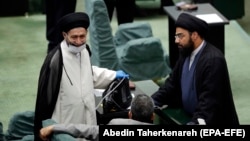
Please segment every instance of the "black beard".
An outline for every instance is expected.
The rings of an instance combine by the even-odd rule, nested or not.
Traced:
[[[194,43],[190,40],[188,44],[186,46],[179,48],[179,54],[183,56],[183,57],[187,57],[191,55],[191,54],[194,49]]]
[[[179,51],[180,55],[184,57],[184,58],[190,56],[193,50],[193,48],[191,47],[186,47],[182,48],[179,48]]]

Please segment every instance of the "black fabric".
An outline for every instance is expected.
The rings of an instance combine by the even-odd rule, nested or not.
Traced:
[[[0,123],[0,141],[5,141],[5,136],[3,130],[3,126],[1,122]]]
[[[130,106],[132,99],[132,97],[129,86],[129,80],[124,78],[125,79],[116,79],[110,83],[106,90],[103,92],[103,96],[102,97],[104,98],[103,103],[103,108],[104,114],[115,112],[126,111],[129,106]]]
[[[58,26],[62,32],[63,31],[67,32],[71,29],[77,27],[82,27],[86,29],[89,27],[89,16],[85,13],[81,12],[77,12],[75,13],[71,13],[64,16],[59,20],[58,25]]]
[[[125,23],[129,23],[134,21],[135,11],[136,7],[135,0],[104,0],[105,3],[108,11],[110,22],[112,19],[113,13],[116,8],[117,13],[117,17],[118,25]]]
[[[51,118],[52,116],[53,111],[55,107],[59,91],[61,78],[62,74],[62,65],[63,67],[62,55],[60,45],[56,45],[58,46],[52,50],[47,56],[45,60],[41,69],[38,83],[38,87],[36,103],[35,110],[34,129],[35,141],[42,141],[39,137],[39,132],[42,127],[42,122],[43,120]],[[52,65],[50,64],[56,64],[54,65],[50,66]],[[51,62],[52,60],[53,58],[53,62]],[[49,77],[52,76],[53,74],[53,77]]]
[[[172,1],[174,0],[161,0],[161,4],[160,11],[161,14],[166,14],[165,10],[164,12],[164,7],[167,6],[172,6],[176,4]]]
[[[213,1],[214,0],[193,0],[194,3],[211,3],[212,5]]]
[[[31,12],[29,6],[29,0],[1,0],[0,3],[0,14],[1,18],[2,16],[6,17],[11,16],[25,16],[25,14]]]
[[[47,52],[49,52],[59,44],[63,39],[62,33],[61,32],[57,26],[57,24],[60,18],[67,14],[75,12],[76,2],[76,0],[44,0],[45,2],[46,23],[46,37],[48,41],[48,48]],[[15,11],[17,10],[13,10],[11,11]]]
[[[203,20],[192,15],[184,12],[185,13],[181,13],[178,18],[175,24],[176,27],[180,27],[185,29],[191,32],[197,31],[203,38],[207,33],[209,28],[207,23]]]

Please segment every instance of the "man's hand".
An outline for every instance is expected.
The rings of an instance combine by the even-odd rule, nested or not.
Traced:
[[[45,141],[47,141],[48,140],[50,135],[52,134],[53,130],[53,125],[49,125],[51,126],[44,127],[41,129],[40,130],[40,138]]]

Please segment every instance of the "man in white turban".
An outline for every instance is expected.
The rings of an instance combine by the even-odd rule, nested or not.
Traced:
[[[46,57],[40,72],[35,111],[35,117],[34,128],[35,140],[37,141],[41,140],[39,137],[39,131],[42,126],[42,121],[51,118],[58,123],[72,123],[79,124],[77,123],[95,125],[97,124],[95,105],[94,88],[105,88],[116,78],[128,77],[129,76],[122,71],[115,71],[97,67],[91,65],[90,58],[91,53],[86,41],[87,34],[89,23],[89,18],[87,14],[80,12],[79,12],[66,15],[59,20],[58,27],[61,30],[64,40],[53,49]]]

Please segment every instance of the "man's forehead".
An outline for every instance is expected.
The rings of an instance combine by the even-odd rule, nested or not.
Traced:
[[[176,27],[176,34],[190,32],[188,30],[180,27]]]

